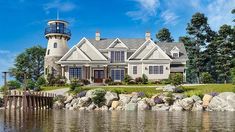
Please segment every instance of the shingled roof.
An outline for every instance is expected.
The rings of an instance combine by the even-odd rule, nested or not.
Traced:
[[[169,52],[176,46],[180,51],[179,58],[171,58],[176,61],[179,60],[184,59],[182,60],[188,59],[187,53],[185,49],[185,47],[183,43],[173,42],[169,43],[165,42],[156,42],[156,43],[167,55],[171,57],[171,53]],[[143,38],[118,38],[130,49],[138,49],[146,40]],[[116,38],[110,38],[108,39],[104,38],[98,41],[97,41],[94,39],[88,39],[91,44],[95,46],[98,50],[106,49]]]

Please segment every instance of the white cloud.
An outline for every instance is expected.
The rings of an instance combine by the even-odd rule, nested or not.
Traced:
[[[63,12],[68,12],[74,10],[76,8],[76,4],[72,2],[64,2],[60,0],[52,0],[54,1],[44,4],[43,7],[44,10],[47,14],[50,13],[51,8],[52,9],[56,9]]]
[[[133,0],[138,3],[138,10],[132,11],[128,11],[126,14],[134,20],[138,20],[145,21],[149,20],[150,17],[155,16],[156,16],[157,8],[158,8],[160,4],[159,0]]]
[[[164,25],[171,24],[172,25],[176,25],[178,21],[178,19],[179,17],[173,12],[169,10],[167,10],[161,13],[161,18],[163,19],[164,23]]]

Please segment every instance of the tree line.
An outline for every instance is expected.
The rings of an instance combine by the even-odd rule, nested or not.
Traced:
[[[187,71],[186,69],[187,77],[187,82],[192,83],[202,83],[201,77],[206,74],[211,78],[211,82],[220,83],[234,82],[235,80],[234,75],[235,77],[235,27],[227,24],[221,25],[218,31],[213,31],[208,23],[208,18],[202,13],[196,12],[192,17],[186,28],[187,34],[179,38],[179,41],[184,43],[188,56],[189,60],[187,62]],[[167,28],[162,28],[156,35],[157,40],[161,42],[173,42],[173,38],[170,32]],[[235,9],[230,13],[235,14]]]

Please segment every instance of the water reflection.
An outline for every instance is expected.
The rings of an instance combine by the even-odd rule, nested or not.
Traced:
[[[8,112],[4,114],[4,111],[0,111],[0,131],[18,131],[53,132],[73,131],[94,132],[101,132],[112,131],[116,132],[127,131],[131,131],[135,132],[140,131],[162,131],[166,132],[175,131],[193,131],[197,132],[202,131],[235,131],[235,112],[163,112],[141,111],[136,112],[126,111],[108,111],[110,112],[95,111],[89,112],[85,111],[51,110],[37,110],[39,111],[34,111],[10,113]]]

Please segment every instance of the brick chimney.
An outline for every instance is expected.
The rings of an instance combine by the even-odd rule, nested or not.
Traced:
[[[146,40],[150,40],[151,38],[151,33],[150,32],[146,32],[145,34],[145,38]]]
[[[95,34],[95,40],[98,41],[100,40],[100,32],[98,30]]]

